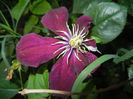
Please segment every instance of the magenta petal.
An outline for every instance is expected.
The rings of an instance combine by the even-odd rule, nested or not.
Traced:
[[[54,9],[45,14],[42,18],[41,21],[44,26],[52,31],[58,35],[60,35],[64,36],[64,34],[60,32],[56,32],[59,31],[64,31],[68,33],[68,30],[66,26],[66,23],[68,19],[68,12],[66,8],[65,7],[61,7],[61,8]]]
[[[40,66],[38,65],[48,61],[54,57],[61,52],[61,50],[54,54],[54,52],[58,49],[64,45],[59,44],[51,45],[59,41],[58,39],[47,37],[42,37],[36,34],[32,33],[25,35],[22,37],[21,38],[17,45],[16,50],[16,56],[19,61],[24,65],[27,66],[36,67]]]
[[[84,56],[88,59],[89,63],[88,65],[97,59],[97,58],[98,57],[93,54],[89,52],[85,53],[84,52]],[[100,65],[96,67],[91,73],[94,73],[100,66]]]
[[[80,60],[77,59],[75,55],[75,51],[73,49],[73,52],[72,52],[70,57],[69,58],[68,65],[67,62],[67,57],[69,52],[67,52],[67,54],[63,57],[61,57],[53,67],[50,73],[50,78],[49,76],[50,84],[50,88],[53,89],[58,90],[71,91],[73,85],[75,80],[76,80],[76,78],[82,70],[92,62],[98,58],[94,55],[88,52],[83,54],[80,52],[79,51],[78,58],[79,56]],[[56,95],[59,96],[63,96],[61,95]]]
[[[96,41],[93,39],[88,39],[84,42],[82,42],[88,46],[92,46],[92,47],[96,48]]]
[[[77,77],[83,69],[91,63],[97,59],[97,57],[93,54],[89,52],[83,53],[79,52],[78,55],[78,56],[81,61],[77,60],[78,59],[74,56],[73,55],[73,60],[70,61],[73,61],[73,65],[74,63],[73,68],[73,73],[74,71]]]
[[[71,65],[73,64],[68,63],[67,65],[67,55],[68,55],[67,53],[64,57],[62,56],[56,63],[53,67],[50,73],[49,82],[50,80],[50,88],[52,89],[59,90],[70,91],[75,80],[76,79],[74,73],[73,74]],[[64,96],[62,95],[55,95],[58,96]]]
[[[76,22],[76,26],[78,24],[80,29],[81,29],[85,27],[85,31],[88,31],[89,27],[90,29],[90,25],[92,21],[92,19],[88,16],[82,16],[78,18]]]

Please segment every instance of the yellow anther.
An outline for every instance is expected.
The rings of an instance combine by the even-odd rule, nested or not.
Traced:
[[[82,39],[80,35],[77,36],[72,38],[69,42],[69,44],[70,44],[72,48],[76,48],[80,46],[81,45],[83,40]]]

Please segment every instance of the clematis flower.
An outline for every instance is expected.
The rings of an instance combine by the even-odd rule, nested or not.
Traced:
[[[78,18],[75,24],[72,24],[72,29],[70,29],[67,23],[68,19],[68,12],[66,8],[65,7],[61,7],[61,8],[54,9],[48,12],[42,17],[41,21],[44,26],[49,29],[57,35],[53,38],[49,37],[42,37],[34,33],[31,33],[23,36],[20,40],[17,45],[16,50],[17,59],[25,66],[37,67],[41,64],[44,63],[57,56],[59,58],[52,68],[49,79],[50,83],[50,88],[52,89],[68,91],[71,91],[74,82],[81,71],[87,66],[95,60],[98,58],[93,54],[89,51],[98,51],[96,45],[96,43],[94,39],[87,39],[86,37],[89,31],[88,30],[92,21],[92,19],[88,16],[82,16]]]

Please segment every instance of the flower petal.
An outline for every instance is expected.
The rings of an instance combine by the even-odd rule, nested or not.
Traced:
[[[50,88],[52,89],[59,90],[70,91],[76,78],[75,77],[74,72],[73,74],[71,65],[73,64],[69,63],[67,65],[67,60],[68,52],[66,55],[61,57],[56,63],[53,67],[50,73],[49,82],[50,80]],[[63,96],[65,95],[60,95],[56,94],[56,96]]]
[[[29,34],[25,35],[20,39],[20,40],[17,45],[16,50],[16,56],[19,61],[24,65],[27,66],[36,67],[40,66],[38,65],[48,61],[54,57],[62,51],[63,50],[61,50],[54,54],[54,52],[60,48],[60,47],[64,46],[63,44],[59,44],[51,45],[59,41],[58,39],[47,37],[42,37],[36,34],[32,33]]]
[[[95,48],[96,46],[96,41],[93,39],[88,39],[84,42],[87,46],[91,46]]]
[[[64,31],[68,33],[68,29],[67,28],[66,23],[68,19],[68,12],[66,8],[65,7],[61,7],[61,8],[54,9],[45,14],[42,18],[41,21],[44,26],[52,31],[58,35],[64,36],[65,35],[61,32],[56,32],[59,31]]]
[[[77,77],[83,69],[91,63],[97,59],[97,57],[93,54],[89,52],[82,53],[80,52],[76,55],[79,57],[80,61],[74,56],[73,55],[73,60],[70,61],[73,61],[73,65],[74,63],[73,67],[73,71],[76,75]]]
[[[88,52],[88,53],[81,54],[83,53],[79,52],[78,56],[80,60],[78,60],[75,54],[75,51],[73,50],[69,58],[68,64],[67,61],[70,51],[68,52],[67,53],[64,57],[61,57],[53,67],[50,73],[49,82],[50,80],[50,88],[53,89],[58,90],[71,91],[73,85],[75,80],[76,80],[76,78],[83,69],[96,59],[98,58],[94,55]],[[61,95],[55,95],[58,96],[63,96]]]
[[[76,26],[78,23],[79,27],[80,30],[85,27],[85,32],[88,31],[89,27],[90,29],[90,25],[92,21],[92,19],[88,16],[82,16],[78,18],[76,22]]]
[[[96,45],[96,41],[93,39],[86,39],[83,43],[88,50],[90,51],[94,51],[94,52],[98,51],[100,53],[97,48]]]

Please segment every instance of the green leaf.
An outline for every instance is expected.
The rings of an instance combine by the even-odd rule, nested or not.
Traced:
[[[118,0],[119,3],[127,7],[128,9],[129,15],[130,13],[133,17],[133,0]]]
[[[1,61],[0,64],[0,79],[5,79],[8,74],[9,73],[4,70],[7,68],[7,67],[4,62],[5,61]]]
[[[11,82],[7,80],[4,80],[0,79],[0,98],[3,99],[12,99],[10,98],[17,94],[19,90],[17,86]]]
[[[1,49],[2,47],[1,51],[1,55],[6,66],[9,67],[10,67],[10,65],[6,57],[5,51],[5,47],[6,39],[5,37],[2,42]]]
[[[133,49],[129,51],[128,51],[123,55],[115,59],[114,60],[115,63],[117,64],[130,58],[133,57]]]
[[[116,55],[104,55],[102,56],[93,62],[89,65],[80,73],[75,82],[72,88],[72,92],[79,92],[79,90],[77,90],[80,85],[82,84],[83,80],[85,80],[88,75],[91,75],[91,72],[97,68],[97,66],[98,66],[108,60],[116,57]],[[74,94],[72,97],[74,99],[76,99]]]
[[[49,87],[49,82],[48,81],[49,73],[47,69],[43,74],[38,74],[34,75],[30,74],[28,81],[27,88],[30,89],[48,89]],[[41,93],[37,94],[30,94],[28,95],[29,99],[32,99],[33,96],[35,99],[37,99],[37,97],[41,97],[41,99],[43,99],[43,98],[48,96],[50,94],[46,93]]]
[[[0,9],[0,14],[1,18],[5,24],[9,27],[10,27],[10,26],[4,15]]]
[[[92,91],[96,90],[96,86],[93,84],[92,80],[88,79],[90,80],[86,82],[82,82],[78,88],[77,87],[78,92],[88,91]],[[91,95],[84,96],[84,99],[96,99],[97,95],[89,94]],[[82,96],[78,95],[76,95],[75,94],[74,99],[82,99]]]
[[[24,34],[30,33],[33,27],[32,26],[36,25],[38,23],[39,19],[37,16],[33,15],[31,15],[29,19],[26,23],[24,29]]]
[[[128,75],[129,79],[133,79],[133,63],[128,69]],[[133,86],[133,82],[130,82],[131,86]]]
[[[13,18],[16,18],[14,19],[19,20],[23,13],[25,8],[28,4],[30,1],[31,0],[19,0],[19,1],[12,10],[12,12],[11,10]]]
[[[86,12],[86,8],[87,9],[92,6],[92,5],[97,4],[101,2],[108,2],[113,0],[83,0],[85,1],[81,0],[74,0],[73,7],[73,13],[81,13]]]
[[[0,27],[4,29],[10,33],[14,35],[14,34],[17,35],[21,35],[19,34],[14,31],[9,27],[7,25],[3,24],[0,23]]]
[[[26,7],[30,1],[31,0],[19,0],[19,1],[12,10],[12,12],[11,10],[12,16],[15,20],[16,18],[16,23],[14,27],[15,32],[17,30],[17,26],[20,19]]]
[[[101,39],[103,43],[107,43],[115,39],[122,31],[126,23],[127,9],[124,7],[114,3],[110,3],[104,2],[102,3],[96,4],[92,6],[88,9],[87,10],[84,14],[90,16],[92,18],[94,26],[92,29],[91,34],[93,36],[95,36]]]
[[[51,5],[45,0],[35,0],[32,5],[31,4],[30,10],[33,14],[42,15],[44,14],[51,9]]]

